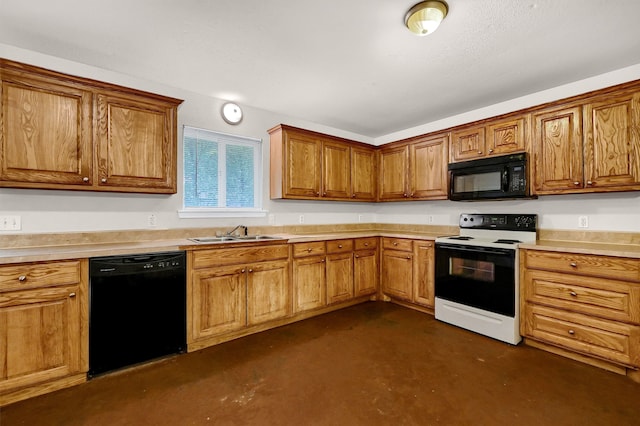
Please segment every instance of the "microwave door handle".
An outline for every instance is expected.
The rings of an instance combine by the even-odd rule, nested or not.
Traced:
[[[509,188],[509,175],[508,170],[509,169],[505,168],[502,173],[502,190],[503,192],[507,192]]]

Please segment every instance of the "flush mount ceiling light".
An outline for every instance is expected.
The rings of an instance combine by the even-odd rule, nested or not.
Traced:
[[[223,120],[229,124],[235,125],[241,122],[243,115],[241,108],[236,104],[232,102],[226,102],[222,107],[221,111]]]
[[[435,31],[446,16],[448,11],[448,7],[446,3],[442,1],[423,1],[413,6],[407,13],[405,17],[405,24],[412,33],[419,36],[424,36],[430,34]]]

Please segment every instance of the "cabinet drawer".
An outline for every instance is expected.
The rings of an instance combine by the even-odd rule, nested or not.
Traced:
[[[636,259],[594,255],[586,255],[555,252],[546,252],[534,250],[527,250],[525,257],[525,264],[527,268],[540,269],[561,272],[631,281],[640,281],[640,259]]]
[[[299,243],[295,243],[293,246],[293,257],[300,257],[320,255],[324,255],[326,253],[325,244],[324,240],[319,242]]]
[[[355,250],[362,250],[373,249],[377,247],[378,238],[376,237],[369,237],[367,238],[360,238],[355,240]]]
[[[198,250],[193,252],[193,269],[205,268],[210,266],[252,263],[273,260],[284,259],[288,258],[289,252],[288,245],[284,244],[278,245],[259,245],[248,247],[229,248],[225,249]]]
[[[390,249],[404,251],[412,251],[412,240],[408,239],[393,238],[385,237],[383,239],[383,249]]]
[[[525,309],[525,332],[527,336],[574,351],[631,366],[640,366],[640,326],[624,324],[595,318],[575,313],[529,304]]]
[[[326,249],[327,253],[344,253],[353,251],[354,244],[352,239],[347,239],[343,240],[326,241]]]
[[[80,261],[76,260],[72,261],[43,263],[21,264],[0,267],[0,291],[9,291],[49,286],[54,286],[76,284],[80,282]]]
[[[526,300],[532,302],[615,320],[640,324],[640,284],[636,284],[593,277],[588,277],[535,270],[526,270],[524,276],[524,289]]]

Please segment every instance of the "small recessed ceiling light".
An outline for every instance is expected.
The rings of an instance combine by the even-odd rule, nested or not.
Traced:
[[[443,1],[424,1],[413,6],[407,13],[405,17],[405,24],[412,33],[419,36],[424,36],[430,34],[436,30],[444,18],[447,16],[448,8],[447,4]]]
[[[243,113],[240,107],[236,104],[232,102],[226,102],[222,107],[221,111],[223,120],[229,124],[235,125],[241,122],[243,117]]]

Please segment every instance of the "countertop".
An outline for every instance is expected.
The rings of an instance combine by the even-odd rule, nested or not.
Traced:
[[[287,243],[309,242],[349,238],[358,238],[380,236],[388,237],[432,240],[441,235],[433,234],[402,232],[357,231],[357,232],[324,233],[311,235],[305,234],[301,235],[291,234],[269,234],[283,239],[281,240],[266,240],[244,242],[195,243],[187,238],[181,239],[163,239],[146,241],[111,243],[63,245],[51,246],[0,249],[0,264],[6,264],[73,259],[107,256],[165,252],[183,250],[197,250],[226,247],[236,247],[261,244],[272,244],[276,241]]]
[[[640,258],[640,245],[634,244],[618,244],[591,242],[573,241],[539,240],[534,244],[528,243],[519,245],[520,249],[538,250],[563,252],[592,255],[600,255],[635,258]]]

